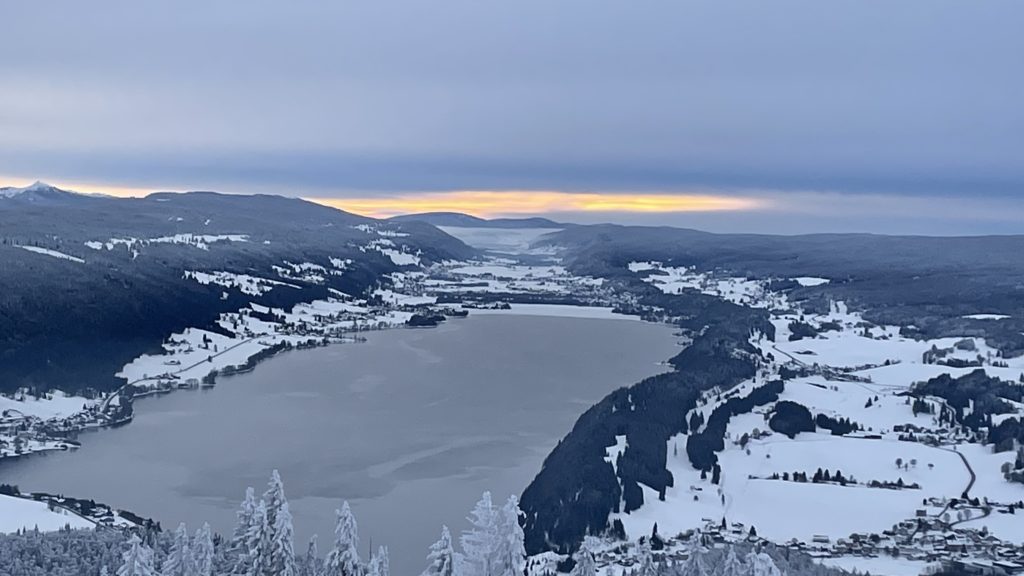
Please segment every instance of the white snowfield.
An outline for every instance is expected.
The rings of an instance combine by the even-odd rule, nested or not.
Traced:
[[[363,231],[369,234],[376,234],[380,236],[393,238],[400,237],[407,237],[411,234],[390,229],[382,228],[376,225],[360,224],[355,226],[351,226],[351,228]]]
[[[236,274],[224,271],[205,272],[195,271],[185,271],[185,278],[192,279],[203,285],[215,284],[226,287],[239,289],[244,294],[258,296],[268,292],[277,286],[283,286],[299,289],[296,285],[269,279],[261,278],[243,274]]]
[[[999,320],[1011,318],[1011,316],[1003,314],[988,313],[978,314],[966,315],[962,317],[966,319],[983,320]]]
[[[85,263],[85,260],[54,250],[31,246],[22,245],[21,248],[34,253],[45,255],[78,263]]]
[[[66,510],[59,508],[50,509],[45,503],[4,495],[0,495],[0,533],[12,533],[22,529],[30,530],[37,528],[41,531],[56,531],[68,526],[72,528],[92,528],[94,523]]]
[[[796,310],[783,295],[769,293],[766,281],[721,277],[684,268],[666,267],[656,262],[632,262],[628,268],[667,293],[690,289],[748,306],[769,308],[776,331],[774,343],[756,333],[750,340],[769,361],[762,365],[756,381],[748,380],[735,388],[741,395],[774,378],[783,364],[808,370],[816,374],[788,380],[779,399],[802,403],[811,413],[852,420],[864,430],[845,436],[833,436],[826,430],[799,434],[793,439],[771,431],[767,421],[774,405],[763,406],[729,420],[724,450],[718,454],[722,481],[716,486],[692,466],[685,452],[686,434],[668,440],[668,467],[675,480],[661,501],[656,491],[643,485],[645,503],[639,510],[617,516],[632,539],[649,533],[656,522],[662,535],[716,525],[722,521],[755,527],[758,535],[781,544],[796,539],[810,545],[816,538],[828,538],[825,549],[853,534],[879,534],[901,523],[913,527],[918,517],[962,522],[956,527],[986,529],[1005,542],[1024,543],[1024,518],[1006,512],[1004,505],[1024,499],[1024,484],[1006,482],[999,467],[1014,458],[1014,452],[995,454],[990,446],[968,442],[968,437],[941,424],[933,414],[913,414],[910,399],[901,395],[913,385],[946,373],[957,378],[979,367],[958,368],[926,362],[926,352],[944,349],[945,358],[979,363],[988,374],[1013,382],[1024,381],[1024,357],[1004,358],[981,338],[944,338],[922,342],[901,336],[898,327],[872,325],[837,301],[825,315]],[[919,558],[907,559],[845,557],[833,554],[822,562],[885,574],[916,574],[928,564]],[[971,482],[971,469],[977,475],[969,495],[996,504],[988,517],[978,508],[948,511],[945,503],[960,496]],[[857,484],[794,482],[794,471],[813,477],[819,468],[857,480]],[[946,440],[938,446],[897,439],[905,425],[914,425]],[[790,341],[790,322],[804,322],[820,330],[817,336]],[[713,392],[695,409],[708,418],[717,403]],[[873,481],[903,484],[903,489],[866,486]],[[817,278],[794,278],[803,286],[821,285]],[[922,555],[932,545],[916,539]],[[1024,417],[1024,406],[1013,403],[1019,417]],[[1000,315],[974,315],[979,319],[999,319]],[[746,434],[750,439],[743,448],[738,440]],[[925,399],[938,408],[942,399]],[[609,456],[622,446],[608,447]]]
[[[207,251],[211,244],[222,242],[249,242],[249,236],[240,234],[214,235],[209,235],[185,233],[175,235],[145,239],[133,238],[113,238],[106,241],[88,241],[84,244],[90,248],[96,250],[104,249],[109,251],[120,245],[125,245],[134,257],[138,255],[140,248],[150,244],[176,244],[190,246]]]
[[[646,276],[644,280],[654,285],[666,294],[678,294],[685,290],[694,290],[721,298],[734,303],[753,307],[768,308],[776,308],[784,306],[783,297],[769,291],[764,282],[752,279],[736,278],[719,278],[707,273],[699,272],[692,268],[664,266],[657,262],[630,262],[627,267],[634,272],[655,272]]]
[[[0,394],[0,417],[19,415],[34,417],[45,420],[57,417],[64,417],[69,416],[82,410],[93,402],[80,397],[69,396],[58,390],[43,395],[38,399],[24,391],[9,395]]]
[[[821,285],[826,284],[830,282],[830,280],[826,278],[814,277],[798,277],[793,279],[802,286],[807,287],[812,287]]]
[[[312,340],[321,341],[326,337],[337,339],[354,330],[378,329],[403,325],[412,316],[412,312],[395,310],[374,314],[362,301],[354,300],[328,299],[295,305],[290,311],[269,308],[255,304],[235,313],[222,314],[218,324],[233,336],[191,328],[170,336],[163,346],[165,353],[157,355],[142,355],[125,366],[116,376],[141,387],[156,387],[162,384],[186,384],[191,380],[200,381],[211,372],[245,365],[251,357],[262,351],[282,343],[300,344]],[[274,314],[281,322],[270,322],[251,316],[252,312]]]
[[[395,265],[399,266],[420,265],[420,259],[418,255],[406,253],[395,249],[387,248],[379,248],[380,252],[389,257]]]

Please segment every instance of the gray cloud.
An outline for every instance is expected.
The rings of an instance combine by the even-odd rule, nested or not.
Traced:
[[[310,194],[474,188],[593,190],[669,190],[689,187],[811,189],[914,195],[983,195],[1017,198],[1024,182],[1024,77],[1019,73],[1024,5],[1017,1],[876,0],[686,1],[611,3],[576,0],[482,3],[469,0],[354,2],[179,1],[163,3],[103,2],[8,2],[0,12],[5,25],[0,53],[0,174],[163,188],[212,188]]]

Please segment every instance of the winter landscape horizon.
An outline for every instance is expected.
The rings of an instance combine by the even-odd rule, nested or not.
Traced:
[[[457,0],[363,4],[348,1],[123,3],[4,3],[0,73],[11,89],[0,91],[0,576],[1024,576],[1024,200],[1024,76],[1013,73],[1024,50],[1024,6],[1012,0],[782,1],[657,0],[641,4],[531,0],[496,5]]]

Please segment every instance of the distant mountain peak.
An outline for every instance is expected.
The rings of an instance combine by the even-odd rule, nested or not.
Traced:
[[[80,194],[70,191],[64,190],[50,184],[38,180],[33,183],[24,187],[0,187],[0,199],[6,198],[11,199],[17,198],[30,201],[34,201],[46,198],[64,197],[73,195],[77,196]]]
[[[44,182],[38,180],[28,186],[22,187],[14,187],[10,186],[6,187],[0,187],[0,196],[13,197],[25,193],[29,193],[53,190],[60,190],[57,188]]]

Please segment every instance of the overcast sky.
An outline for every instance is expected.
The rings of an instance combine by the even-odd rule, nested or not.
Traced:
[[[332,198],[408,198],[423,192],[532,190],[600,194],[695,194],[759,200],[744,209],[710,212],[579,212],[571,202],[558,215],[576,220],[615,220],[780,232],[810,229],[975,233],[1024,231],[1024,1],[856,0],[603,2],[592,0],[289,2],[236,1],[104,2],[3,2],[0,6],[0,183],[21,184],[35,179],[81,184],[91,189],[208,189]]]

